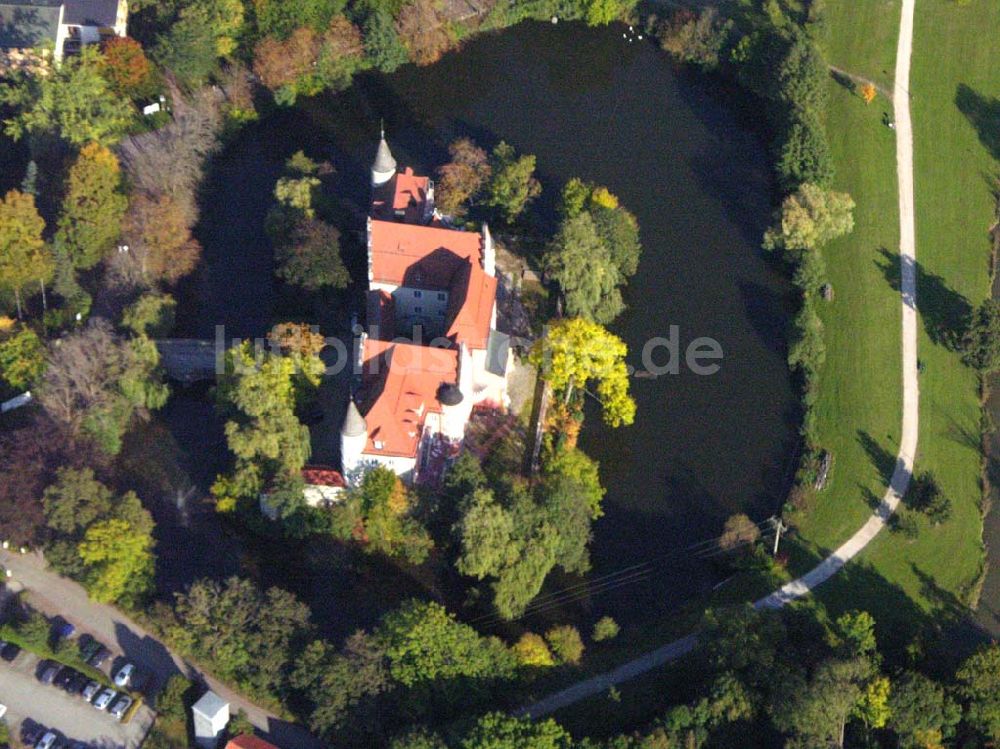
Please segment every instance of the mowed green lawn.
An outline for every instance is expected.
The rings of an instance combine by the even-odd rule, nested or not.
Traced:
[[[884,532],[846,573],[823,586],[818,593],[833,609],[861,607],[870,609],[888,627],[914,620],[913,613],[959,613],[961,602],[968,600],[982,568],[978,383],[949,342],[965,314],[989,294],[989,227],[994,217],[990,177],[995,174],[1000,126],[1000,37],[985,30],[1000,28],[1000,5],[992,1],[917,0],[910,90],[915,146],[915,185],[920,332],[918,355],[925,368],[920,378],[920,435],[916,471],[933,471],[953,506],[952,520],[937,528],[921,522],[916,540]],[[831,482],[799,520],[805,548],[794,556],[802,568],[849,537],[871,513],[870,502],[882,496],[898,449],[900,422],[900,303],[898,291],[898,224],[894,140],[880,119],[892,104],[881,96],[869,106],[834,82],[827,123],[837,165],[836,188],[850,192],[857,202],[855,233],[825,249],[836,299],[825,311],[827,350],[818,414],[822,443],[836,456]],[[826,53],[832,64],[891,87],[899,16],[899,0],[841,0],[828,3]]]

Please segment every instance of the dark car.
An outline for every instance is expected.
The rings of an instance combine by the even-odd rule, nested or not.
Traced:
[[[61,670],[59,664],[45,661],[39,671],[39,680],[44,684],[52,684]]]
[[[78,672],[67,682],[64,688],[66,692],[72,695],[79,695],[90,680],[88,677]]]
[[[102,646],[94,637],[88,634],[82,634],[77,641],[78,651],[80,656],[85,662],[95,654]]]
[[[79,675],[77,671],[67,666],[63,666],[51,683],[55,686],[66,690],[67,685],[72,681],[74,677]]]
[[[9,663],[15,660],[20,652],[21,648],[15,644],[7,642],[0,641],[0,659]]]
[[[88,659],[87,663],[95,668],[99,668],[111,657],[111,652],[106,647],[100,646],[98,650]]]

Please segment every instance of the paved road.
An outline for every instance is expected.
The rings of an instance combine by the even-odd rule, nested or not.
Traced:
[[[138,749],[153,722],[154,714],[146,705],[142,706],[127,725],[120,723],[105,712],[98,711],[79,696],[71,696],[57,687],[42,685],[35,676],[39,661],[33,654],[22,652],[12,664],[0,663],[0,703],[8,706],[6,719],[14,736],[20,736],[24,720],[57,731],[66,737],[106,749]]]
[[[894,102],[899,203],[902,323],[903,405],[900,451],[890,483],[880,505],[869,519],[855,534],[812,570],[755,603],[756,608],[776,608],[805,595],[835,574],[871,542],[885,526],[909,486],[918,439],[919,396],[917,366],[916,274],[912,131],[909,103],[909,79],[915,0],[902,0],[893,96]],[[518,715],[544,716],[583,699],[603,693],[611,686],[629,680],[690,652],[696,644],[695,635],[689,635],[621,666],[613,671],[585,680],[517,711]]]
[[[81,586],[46,569],[44,560],[40,554],[21,555],[13,552],[0,550],[0,565],[12,571],[13,580],[26,587],[31,604],[48,615],[61,615],[80,630],[88,632],[154,676],[156,683],[161,686],[172,674],[180,673],[202,682],[230,703],[233,714],[242,709],[254,725],[270,740],[282,749],[320,749],[324,745],[300,726],[277,717],[235,693],[174,653],[142,627],[116,608],[91,601]]]

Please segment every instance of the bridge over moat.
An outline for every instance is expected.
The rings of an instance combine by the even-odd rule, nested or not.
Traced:
[[[192,339],[160,339],[155,342],[160,355],[160,363],[168,378],[184,383],[191,383],[214,379],[223,369],[223,360],[224,348],[219,346],[215,340]]]

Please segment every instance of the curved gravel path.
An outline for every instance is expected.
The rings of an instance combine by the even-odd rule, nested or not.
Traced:
[[[905,493],[910,482],[918,439],[919,397],[917,363],[916,274],[912,131],[909,103],[909,80],[915,0],[902,0],[893,96],[895,123],[899,203],[902,323],[903,408],[900,447],[891,481],[880,505],[869,519],[855,534],[812,570],[756,602],[756,608],[777,608],[808,593],[834,575],[873,540],[885,526]],[[697,643],[697,635],[691,634],[637,658],[611,671],[577,683],[538,702],[517,711],[517,715],[543,716],[581,700],[607,691],[611,686],[622,683],[689,653]]]

